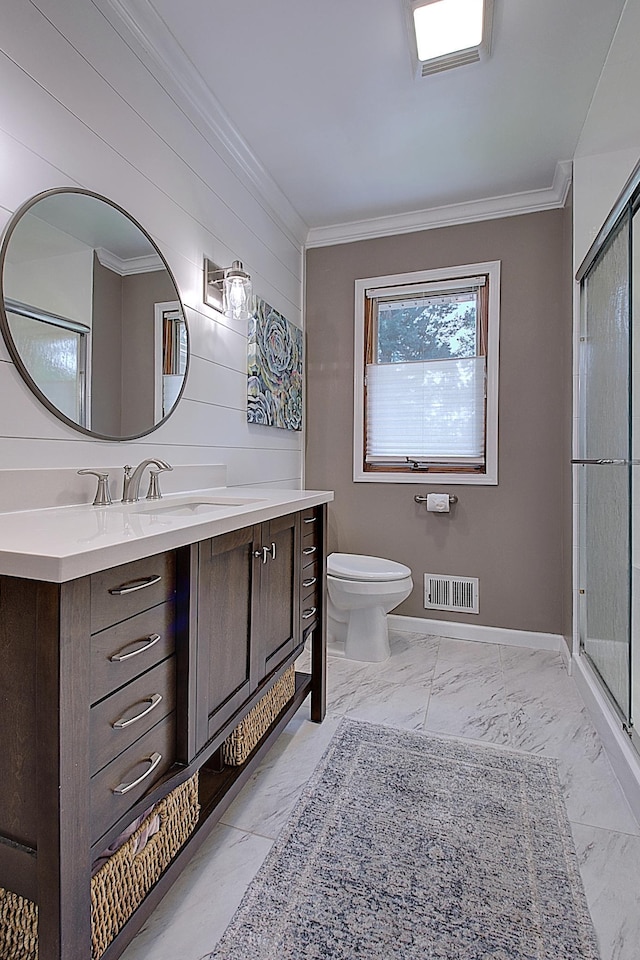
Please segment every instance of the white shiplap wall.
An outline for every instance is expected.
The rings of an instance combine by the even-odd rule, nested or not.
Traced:
[[[299,487],[302,481],[302,434],[246,424],[246,324],[234,324],[202,304],[203,254],[224,265],[239,257],[253,276],[255,291],[296,324],[302,325],[302,231],[290,228],[297,219],[282,197],[284,216],[277,215],[209,127],[195,124],[192,113],[152,75],[126,31],[117,31],[98,4],[84,0],[5,0],[0,5],[0,228],[27,198],[48,188],[71,185],[92,190],[122,205],[150,232],[173,271],[186,309],[192,348],[190,372],[183,399],[170,419],[146,439],[122,443],[91,440],[60,423],[33,398],[14,368],[3,342],[0,346],[0,469],[120,466],[155,454],[177,466],[189,464],[227,464],[229,483]]]

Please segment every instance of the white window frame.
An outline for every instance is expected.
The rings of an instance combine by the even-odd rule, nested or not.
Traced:
[[[489,261],[424,271],[359,279],[355,281],[354,410],[353,481],[358,482],[382,483],[450,484],[498,485],[498,394],[499,372],[500,261]],[[364,397],[365,349],[364,335],[366,290],[391,287],[397,288],[487,274],[489,284],[487,346],[486,449],[485,473],[473,473],[419,471],[405,472],[364,471],[363,464],[365,439],[364,434],[365,414]]]

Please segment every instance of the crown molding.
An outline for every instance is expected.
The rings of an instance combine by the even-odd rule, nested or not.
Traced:
[[[308,231],[306,247],[313,248],[426,230],[559,208],[565,205],[572,178],[572,161],[561,161],[557,163],[551,187],[496,197],[437,207],[401,214],[361,220],[321,227],[313,227]]]
[[[203,134],[211,145],[295,246],[300,247],[305,243],[308,227],[239,132],[222,106],[155,9],[148,0],[93,0],[117,32],[142,60],[161,85]]]
[[[133,258],[123,259],[105,248],[96,248],[96,254],[99,261],[102,265],[121,276],[137,275],[143,273],[154,272],[166,269],[164,262],[158,255],[152,254]]]

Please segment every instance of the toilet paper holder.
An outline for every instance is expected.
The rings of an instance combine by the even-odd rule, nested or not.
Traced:
[[[415,495],[413,500],[417,503],[427,503],[428,495]],[[454,504],[458,502],[458,497],[454,495],[449,495],[449,503]]]

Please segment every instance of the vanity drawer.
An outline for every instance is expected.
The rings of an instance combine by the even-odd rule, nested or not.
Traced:
[[[318,618],[318,607],[317,598],[314,597],[303,603],[300,616],[301,628],[303,635],[312,627],[316,625]]]
[[[91,814],[91,843],[95,842],[139,799],[168,771],[175,759],[176,720],[173,712],[91,778],[90,794]]]
[[[321,595],[321,572],[322,568],[320,547],[321,541],[321,516],[318,508],[313,507],[301,512],[302,554],[301,585],[300,596],[300,622],[301,632],[303,636],[318,623],[319,599]]]
[[[176,699],[176,676],[175,657],[172,657],[136,679],[92,708],[90,712],[90,759],[92,776],[175,709]]]
[[[301,587],[301,603],[302,607],[317,606],[320,593],[320,585],[317,576],[310,574],[312,567],[305,569]]]
[[[306,569],[310,564],[314,564],[319,559],[319,551],[315,536],[312,534],[302,538],[302,566],[306,573]]]
[[[318,584],[318,577],[320,565],[317,560],[313,560],[310,564],[306,565],[303,569],[301,581],[301,597],[303,598],[309,594],[309,592],[317,590]]]
[[[92,704],[108,695],[174,653],[175,647],[175,601],[168,601],[93,635],[91,639],[91,700]]]
[[[174,597],[175,593],[175,553],[171,551],[102,571],[91,576],[91,633],[97,632]]]
[[[300,600],[301,608],[300,616],[301,620],[301,629],[303,634],[312,626],[317,622],[320,592],[320,585],[318,574],[320,568],[320,564],[316,559],[313,562],[303,568],[302,575]]]
[[[303,533],[303,537],[312,531],[310,530],[318,529],[320,522],[319,515],[320,517],[319,508],[317,507],[310,507],[300,512]]]

